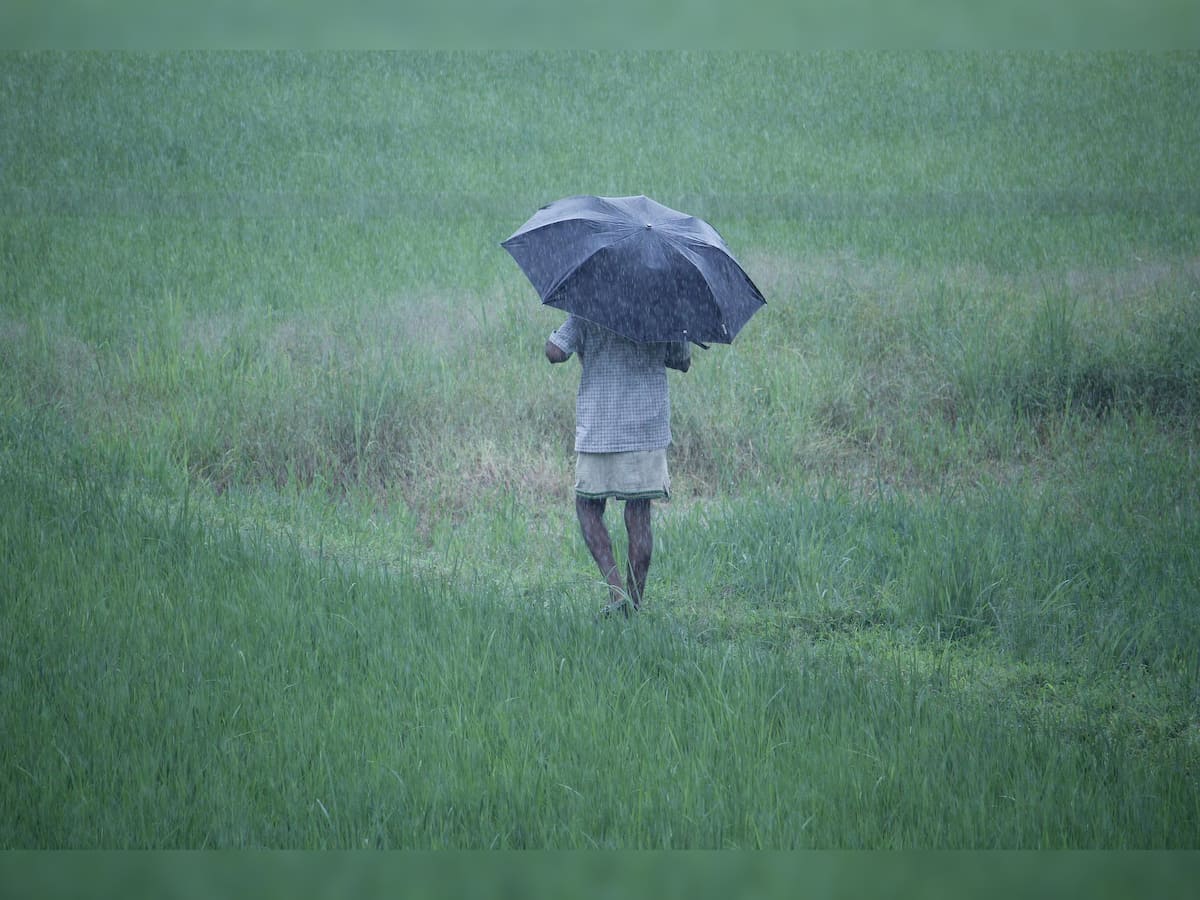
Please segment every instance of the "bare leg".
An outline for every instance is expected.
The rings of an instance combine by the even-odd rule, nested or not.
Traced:
[[[652,556],[653,542],[651,523],[651,500],[628,500],[625,505],[624,516],[628,539],[628,581],[630,594],[635,610],[641,607]]]
[[[610,535],[603,519],[606,503],[605,499],[594,499],[577,496],[576,501],[577,514],[585,541],[610,590],[611,602],[614,606],[623,603],[626,597],[624,586],[619,574],[612,547]]]

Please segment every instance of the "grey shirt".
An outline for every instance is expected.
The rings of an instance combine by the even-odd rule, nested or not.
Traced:
[[[671,443],[669,394],[665,367],[678,367],[690,359],[690,346],[686,342],[638,344],[579,317],[572,315],[548,339],[568,355],[577,354],[581,360],[582,370],[576,405],[576,452],[606,453],[662,449]]]

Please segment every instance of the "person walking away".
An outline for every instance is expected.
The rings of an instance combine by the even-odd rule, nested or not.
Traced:
[[[670,482],[666,451],[671,442],[669,389],[666,368],[687,372],[692,359],[688,342],[637,343],[573,314],[547,340],[544,353],[551,364],[563,363],[575,354],[581,361],[581,375],[576,404],[576,511],[585,542],[609,588],[610,600],[603,611],[641,609],[652,555],[651,501],[669,501]],[[623,501],[627,541],[627,574],[623,582],[616,563],[610,534],[603,518],[609,498]]]

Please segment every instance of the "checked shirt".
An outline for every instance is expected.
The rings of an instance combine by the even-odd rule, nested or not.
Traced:
[[[576,452],[608,453],[662,449],[671,444],[669,391],[665,367],[682,363],[691,357],[688,343],[635,343],[584,319],[572,315],[550,336],[550,340],[567,354],[577,354],[581,360],[582,370],[576,405]]]

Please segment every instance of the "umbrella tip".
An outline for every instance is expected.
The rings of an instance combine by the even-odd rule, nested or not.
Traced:
[[[645,222],[645,228],[646,230],[650,230],[652,226],[652,224],[647,222],[646,224]]]

